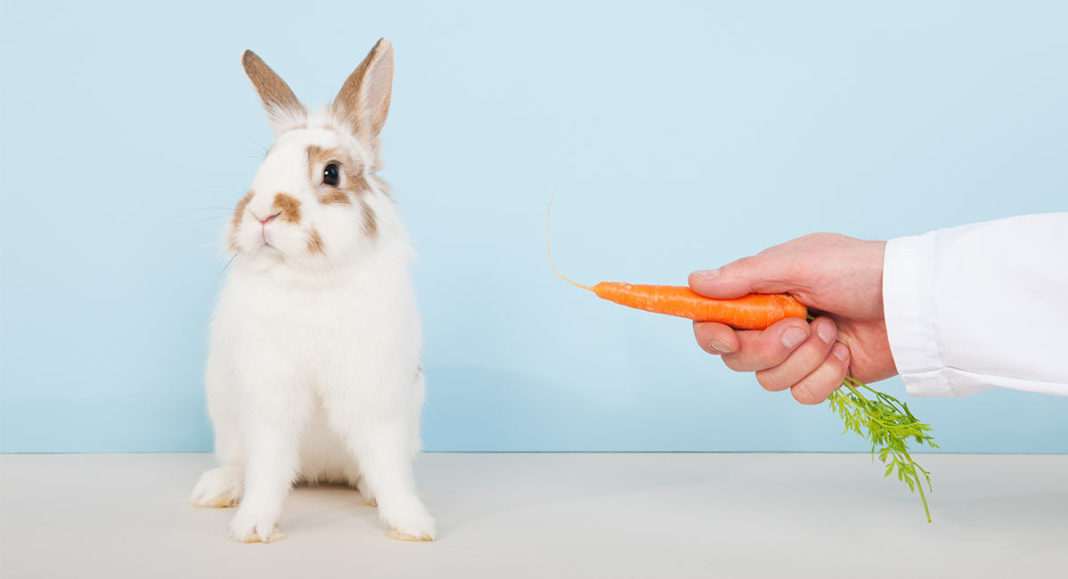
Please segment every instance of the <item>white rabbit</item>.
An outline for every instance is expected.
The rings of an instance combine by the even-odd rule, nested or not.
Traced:
[[[308,112],[284,81],[250,50],[244,54],[243,65],[265,106],[276,136],[246,196],[237,205],[223,241],[235,255],[213,316],[205,380],[219,466],[202,474],[191,497],[196,506],[225,507],[240,505],[229,527],[233,540],[267,543],[282,537],[276,526],[293,482],[330,482],[354,485],[377,510],[394,538],[425,541],[436,538],[436,525],[417,495],[411,463],[419,448],[419,418],[424,395],[424,380],[420,365],[421,325],[410,281],[409,266],[414,256],[394,203],[375,172],[379,167],[378,137],[389,111],[393,69],[392,46],[382,38],[346,81],[330,108]]]

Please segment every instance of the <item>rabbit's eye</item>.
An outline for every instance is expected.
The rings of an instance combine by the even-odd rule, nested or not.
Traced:
[[[323,184],[334,187],[338,186],[339,182],[339,166],[335,163],[328,163],[323,170]]]

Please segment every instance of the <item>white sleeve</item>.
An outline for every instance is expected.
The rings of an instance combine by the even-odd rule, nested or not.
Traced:
[[[885,319],[892,355],[909,394],[920,396],[964,396],[997,387],[1068,396],[1068,212],[1017,217],[935,231],[920,236],[892,239],[886,245],[883,282]]]

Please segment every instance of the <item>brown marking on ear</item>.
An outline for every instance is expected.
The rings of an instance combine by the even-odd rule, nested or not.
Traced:
[[[313,254],[325,254],[322,238],[317,229],[313,228],[310,232],[309,236],[308,247],[309,252]]]
[[[277,193],[274,199],[273,207],[279,214],[283,220],[292,223],[299,223],[301,216],[300,208],[301,202],[293,197],[283,193]]]
[[[364,231],[368,238],[373,239],[377,238],[378,229],[377,218],[376,214],[362,195],[359,199],[364,219]]]
[[[389,40],[381,38],[360,64],[346,80],[334,101],[333,108],[336,115],[348,124],[357,133],[372,141],[377,138],[385,123],[390,107],[393,70],[393,59],[392,46]]]
[[[266,63],[250,50],[246,50],[243,55],[242,62],[246,73],[260,97],[269,114],[273,108],[300,113],[302,116],[306,114],[306,110],[289,87]]]

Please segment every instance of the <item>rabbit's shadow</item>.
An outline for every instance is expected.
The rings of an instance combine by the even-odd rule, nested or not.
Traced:
[[[338,527],[351,524],[355,519],[361,525],[373,526],[378,524],[377,509],[367,503],[356,488],[347,485],[335,484],[319,484],[315,485],[301,484],[294,488],[288,500],[279,525],[286,533],[294,533],[304,529]]]

